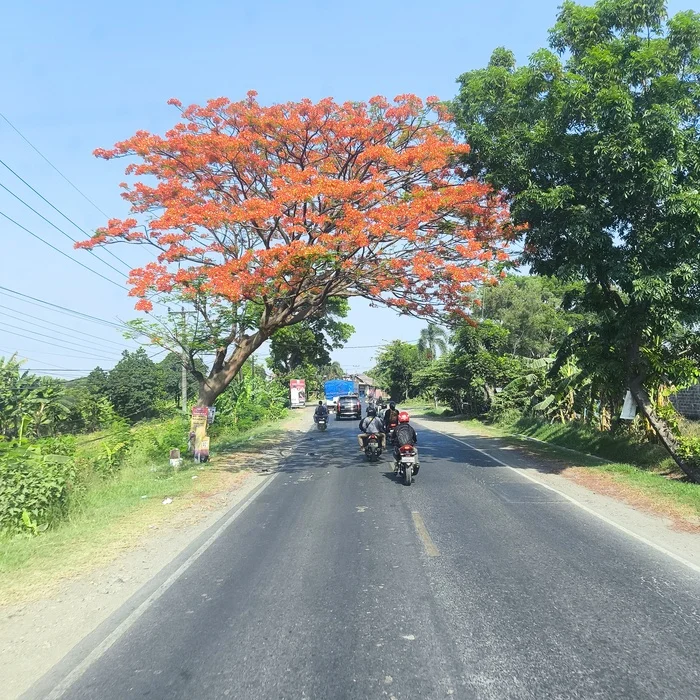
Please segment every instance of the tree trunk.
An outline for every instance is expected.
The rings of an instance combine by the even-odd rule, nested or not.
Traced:
[[[267,339],[266,335],[259,331],[253,335],[244,338],[239,344],[228,359],[219,366],[215,363],[208,376],[199,382],[197,407],[211,407],[217,398],[230,384],[241,370],[245,362]]]
[[[660,442],[674,460],[681,470],[694,482],[700,482],[700,470],[687,463],[677,453],[678,446],[674,436],[666,424],[656,413],[648,395],[641,385],[641,378],[637,377],[630,382],[629,390],[642,413],[654,430]]]

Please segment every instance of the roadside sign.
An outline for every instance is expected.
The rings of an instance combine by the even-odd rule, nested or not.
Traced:
[[[192,436],[191,447],[195,461],[205,461],[208,457],[208,438],[206,434],[208,421],[209,411],[209,407],[199,407],[195,406],[192,409],[190,428],[190,435]],[[202,444],[205,439],[207,446],[205,460],[201,460],[202,452]]]
[[[304,379],[292,379],[290,382],[290,404],[292,408],[299,408],[304,407],[306,402],[305,381]]]

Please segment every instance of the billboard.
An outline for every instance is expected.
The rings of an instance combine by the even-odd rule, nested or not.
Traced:
[[[292,379],[290,382],[290,402],[292,408],[300,408],[305,406],[306,401],[305,380],[303,379]]]
[[[192,408],[190,427],[190,443],[195,461],[202,462],[208,460],[209,454],[209,440],[207,436],[207,426],[209,411],[208,407],[198,407],[196,406]]]

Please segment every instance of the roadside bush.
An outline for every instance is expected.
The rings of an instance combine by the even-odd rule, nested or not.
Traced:
[[[678,451],[680,458],[693,468],[700,469],[700,437],[696,436],[682,436],[678,438]]]
[[[43,438],[34,442],[33,445],[37,447],[42,454],[47,455],[56,455],[71,456],[75,455],[77,442],[76,438],[71,435],[66,435],[57,437]]]
[[[126,458],[128,450],[133,441],[132,433],[126,421],[120,419],[113,422],[110,428],[104,435],[85,444],[76,449],[76,460],[78,468],[89,476],[91,472],[101,476],[110,476],[117,472]]]
[[[15,447],[0,447],[0,530],[12,532],[22,531],[35,533],[51,525],[64,516],[68,508],[76,476],[76,466],[74,460],[67,455],[53,454],[43,454],[39,445],[25,448]]]
[[[487,422],[502,426],[510,426],[519,422],[523,417],[522,411],[516,408],[509,407],[503,402],[494,401],[490,409],[487,414]]]
[[[184,456],[187,450],[188,426],[187,420],[181,416],[162,423],[136,425],[133,431],[133,442],[129,448],[129,459],[169,460],[170,449],[179,449]]]

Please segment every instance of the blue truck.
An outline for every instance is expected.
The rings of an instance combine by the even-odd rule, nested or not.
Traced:
[[[339,396],[357,394],[357,387],[355,382],[351,380],[329,380],[324,383],[324,392],[326,400],[326,405],[330,407],[335,405]]]

